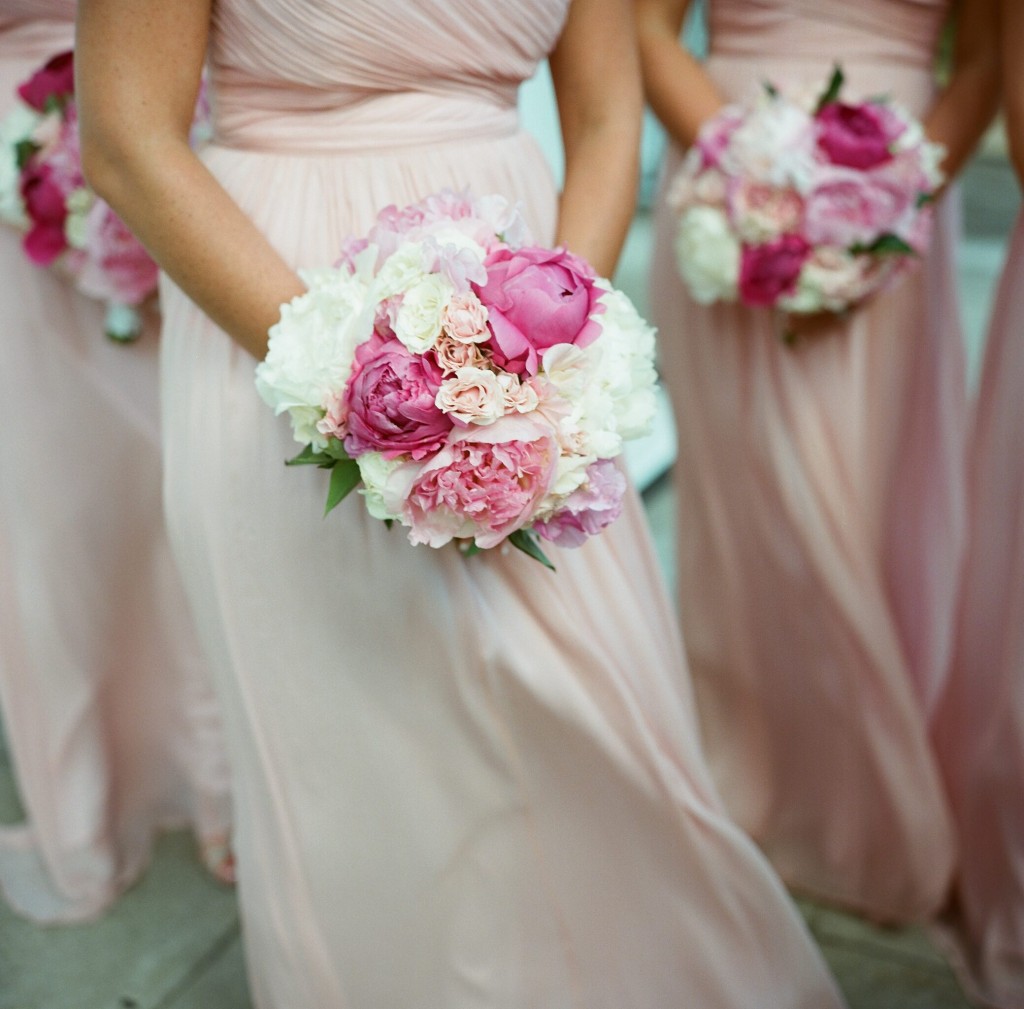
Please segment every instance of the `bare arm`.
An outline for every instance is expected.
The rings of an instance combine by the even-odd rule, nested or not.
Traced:
[[[945,145],[948,153],[942,167],[949,178],[955,176],[974,149],[995,114],[999,96],[998,12],[997,7],[999,0],[961,0],[956,11],[956,36],[952,76],[948,85],[936,101],[925,122],[926,131],[930,138]]]
[[[1024,4],[1019,0],[1002,0],[1000,8],[1000,25],[1002,89],[1010,151],[1019,182],[1024,186],[1024,57]]]
[[[160,265],[213,320],[256,358],[266,353],[268,328],[279,318],[279,305],[304,290],[303,284],[189,148],[188,137],[207,41],[211,0],[79,0],[76,69],[84,169],[94,188],[126,221]]]
[[[559,210],[557,241],[590,261],[600,275],[611,277],[634,212],[638,179],[638,156],[642,114],[642,95],[633,29],[627,0],[573,0],[563,33],[549,60],[559,110],[565,154],[565,180]]]
[[[679,37],[691,0],[633,0],[640,50],[644,84],[648,102],[675,143],[685,149],[692,144],[702,124],[716,113],[725,102],[699,62],[680,45]]]

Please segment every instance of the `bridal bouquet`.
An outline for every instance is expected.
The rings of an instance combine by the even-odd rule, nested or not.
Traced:
[[[644,434],[655,414],[654,333],[627,299],[570,252],[533,245],[517,210],[497,195],[478,199],[446,190],[405,208],[386,207],[366,236],[347,240],[337,266],[302,273],[308,291],[282,307],[281,320],[271,329],[268,355],[255,372],[258,392],[277,413],[289,413],[296,441],[307,445],[291,464],[313,464],[331,470],[327,512],[358,486],[371,516],[407,527],[410,542],[439,548],[455,539],[469,553],[508,542],[551,567],[538,540],[575,547],[619,516],[626,481],[612,460],[621,453],[624,440]]]
[[[74,89],[73,52],[67,51],[52,58],[18,88],[19,101],[7,119],[0,124],[0,219],[24,230],[24,253],[37,265],[56,268],[67,274],[82,293],[107,304],[106,335],[120,341],[133,341],[142,330],[137,308],[157,291],[158,267],[112,209],[89,189],[82,172]],[[208,116],[204,97],[200,98],[193,139],[201,133]]]
[[[883,287],[927,248],[931,225],[930,203],[943,178],[939,168],[944,148],[927,140],[920,123],[895,104],[882,98],[855,103],[842,101],[843,73],[837,68],[822,95],[803,103],[768,86],[755,105],[727,107],[705,125],[668,191],[668,201],[679,217],[676,246],[679,270],[697,302],[736,301],[752,306],[773,306],[792,313],[839,312]]]

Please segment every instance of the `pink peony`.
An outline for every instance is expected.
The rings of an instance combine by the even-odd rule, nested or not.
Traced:
[[[781,298],[794,292],[801,270],[811,251],[811,246],[799,235],[784,235],[772,241],[759,245],[745,245],[742,250],[739,283],[740,298],[745,304],[755,306],[772,306]]]
[[[55,56],[18,87],[18,94],[24,102],[37,111],[42,113],[48,111],[47,107],[52,99],[61,104],[74,95],[74,79],[73,52],[68,51]]]
[[[492,338],[490,342],[494,363],[512,373],[536,375],[544,351],[557,344],[590,345],[600,334],[600,325],[589,318],[593,313],[603,311],[599,301],[601,290],[594,285],[594,274],[589,265],[566,251],[529,247],[517,250],[502,247],[490,254],[485,263],[488,277],[486,285],[473,287],[487,310]]]
[[[626,489],[626,479],[611,460],[599,460],[587,468],[587,482],[568,497],[561,508],[547,521],[534,525],[535,530],[541,537],[562,547],[579,547],[589,537],[597,534],[618,518],[622,511],[622,502]]]
[[[404,516],[411,526],[409,541],[439,547],[455,538],[475,538],[476,545],[486,549],[497,545],[513,532],[529,524],[540,500],[547,494],[555,476],[558,452],[552,428],[521,417],[506,417],[487,427],[469,429],[452,436],[442,450],[420,471],[407,498]]]
[[[892,157],[891,146],[906,129],[906,125],[898,115],[884,105],[870,102],[854,105],[834,101],[826,106],[817,114],[818,145],[833,164],[861,170],[868,170],[889,161]]]
[[[53,263],[68,247],[65,231],[67,213],[65,194],[55,178],[52,168],[47,164],[32,160],[22,174],[20,190],[26,213],[31,223],[23,243],[25,251],[30,260],[38,265],[47,266]]]
[[[398,339],[375,334],[357,347],[352,372],[346,387],[344,400],[346,413],[343,419],[348,431],[344,441],[346,451],[354,458],[367,451],[380,451],[387,459],[408,453],[414,459],[422,459],[439,449],[452,427],[452,421],[436,407],[435,400],[442,378],[442,371],[431,356],[414,356]]]
[[[746,114],[743,110],[733,107],[726,107],[709,120],[701,127],[695,142],[695,147],[700,152],[702,168],[719,168],[723,154],[727,149],[733,133],[746,120]]]
[[[884,176],[838,168],[822,173],[821,179],[807,198],[805,214],[805,236],[813,245],[835,245],[846,248],[869,244],[882,234],[891,230],[901,222],[907,213],[913,210],[917,192]]]
[[[138,240],[128,229],[120,217],[102,200],[96,200],[87,217],[82,261],[77,279],[78,286],[87,296],[135,307],[157,291],[158,267]]]
[[[790,188],[781,188],[754,181],[739,179],[729,186],[729,212],[732,223],[742,237],[756,241],[799,230],[802,223],[804,202],[799,193]]]

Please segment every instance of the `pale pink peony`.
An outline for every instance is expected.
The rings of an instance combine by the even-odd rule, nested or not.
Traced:
[[[892,110],[884,104],[868,102],[857,104],[834,102],[825,106],[817,115],[818,146],[833,164],[860,170],[869,170],[892,159],[892,146],[906,130],[906,123]]]
[[[626,479],[611,460],[600,460],[587,467],[587,482],[569,496],[555,514],[545,522],[535,524],[534,529],[541,537],[562,547],[579,547],[588,538],[599,533],[621,515],[623,498],[626,491]]]
[[[102,200],[96,200],[86,217],[85,240],[76,281],[79,288],[90,297],[131,306],[139,305],[156,292],[158,280],[158,267],[138,240],[129,230],[120,217]]]
[[[439,547],[455,538],[474,538],[479,548],[493,548],[513,532],[528,525],[555,478],[558,451],[552,428],[522,417],[506,417],[487,427],[476,427],[452,434],[444,448],[420,471],[405,502],[404,519],[410,526],[409,541]]]
[[[728,147],[733,133],[746,120],[746,112],[742,109],[728,105],[701,127],[695,142],[695,149],[700,152],[702,168],[717,168],[720,164],[722,156]]]
[[[846,248],[869,244],[895,226],[913,209],[917,193],[892,180],[843,168],[825,170],[807,199],[805,218],[805,236],[813,245],[836,245]]]
[[[471,292],[454,295],[444,310],[441,320],[444,331],[454,340],[461,343],[482,343],[490,340],[490,332],[487,327],[487,312],[477,296]]]
[[[514,373],[536,374],[545,350],[557,344],[572,344],[585,348],[600,336],[601,327],[589,317],[603,310],[599,300],[602,292],[594,283],[594,274],[588,264],[564,250],[552,250],[535,247],[513,250],[503,247],[489,255],[486,262],[488,282],[475,290],[487,310],[492,337],[489,345],[497,366]]]
[[[731,221],[741,238],[750,241],[760,241],[799,230],[803,220],[804,202],[799,193],[790,188],[781,188],[751,180],[737,179],[729,187],[729,212]]]
[[[354,458],[367,451],[380,451],[387,459],[407,453],[419,461],[439,449],[452,426],[452,420],[437,408],[435,400],[442,378],[441,369],[429,355],[415,356],[397,339],[375,334],[357,347],[352,371],[346,387],[343,423],[348,426],[344,442],[346,451]]]
[[[811,246],[798,235],[785,235],[761,245],[743,246],[741,258],[739,288],[740,299],[746,304],[753,306],[773,306],[781,298],[791,294],[795,291],[801,270],[811,251]]]

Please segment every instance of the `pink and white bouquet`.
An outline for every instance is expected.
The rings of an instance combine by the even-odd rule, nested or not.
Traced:
[[[844,76],[838,67],[822,95],[804,102],[768,86],[755,104],[728,106],[705,125],[669,188],[668,201],[679,217],[675,248],[680,272],[695,300],[706,305],[720,300],[778,308],[790,313],[839,312],[882,288],[928,247],[931,225],[931,200],[942,182],[943,147],[927,140],[920,122],[884,97],[851,104],[841,99]]]
[[[0,125],[0,219],[25,231],[23,246],[28,259],[42,267],[55,267],[70,278],[82,293],[107,304],[106,335],[118,341],[133,341],[142,330],[138,307],[157,292],[158,268],[144,248],[113,210],[88,187],[82,171],[74,88],[73,52],[67,51],[52,58],[18,88],[19,100],[11,114]],[[204,96],[198,106],[194,137],[201,133],[209,116]]]
[[[655,414],[654,331],[641,319],[629,299],[568,251],[534,246],[517,209],[496,195],[476,199],[447,190],[403,209],[385,208],[366,237],[347,240],[337,266],[302,273],[308,291],[282,307],[281,320],[271,329],[268,355],[255,372],[258,392],[277,413],[288,412],[296,440],[307,446],[291,463],[314,464],[331,470],[327,512],[358,486],[373,517],[407,527],[410,542],[440,547],[455,539],[469,553],[508,542],[550,566],[538,540],[575,547],[619,516],[626,483],[614,462],[625,441],[645,433]]]

